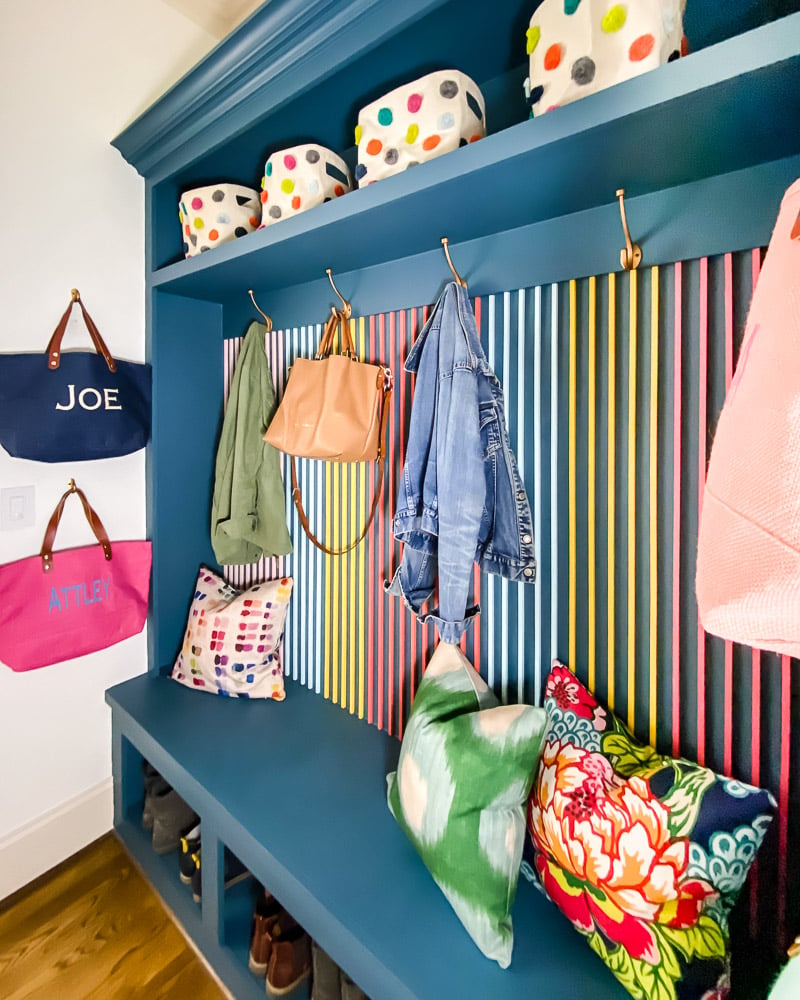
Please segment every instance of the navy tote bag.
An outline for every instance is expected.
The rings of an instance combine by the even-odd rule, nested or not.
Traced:
[[[45,462],[83,461],[121,456],[145,447],[150,435],[151,403],[151,370],[149,365],[117,360],[112,357],[97,328],[85,308],[77,290],[73,289],[71,302],[58,324],[44,353],[0,354],[0,444],[14,457]],[[73,306],[77,301],[96,351],[61,351],[61,344]]]

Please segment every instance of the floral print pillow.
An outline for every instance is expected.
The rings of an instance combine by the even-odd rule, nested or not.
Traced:
[[[555,661],[544,692],[549,725],[528,805],[528,827],[534,850],[534,867],[542,887],[636,1000],[721,1000],[730,994],[728,917],[777,806],[770,793],[721,776],[687,760],[670,758],[636,742],[618,718],[601,706],[567,667]]]

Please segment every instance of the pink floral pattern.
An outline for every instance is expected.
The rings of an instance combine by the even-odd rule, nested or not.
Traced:
[[[533,866],[544,889],[636,1000],[723,1000],[729,992],[729,958],[728,915],[776,806],[769,792],[735,783],[689,761],[665,757],[636,741],[618,718],[603,708],[566,665],[556,662],[547,681],[544,700],[550,719],[528,807],[528,826],[534,851]]]
[[[631,955],[654,965],[662,959],[651,925],[659,921],[675,927],[689,927],[698,920],[704,901],[716,894],[710,885],[687,876],[689,845],[687,838],[671,839],[668,828],[668,810],[651,794],[646,782],[637,776],[627,780],[618,776],[603,755],[560,741],[546,743],[540,763],[535,790],[529,805],[529,826],[537,851],[537,866],[544,888],[578,929],[587,934],[599,927],[607,938],[624,945]]]
[[[581,718],[592,719],[599,705],[568,668],[559,664],[555,664],[552,669],[547,682],[545,696],[554,699],[557,705],[564,711],[570,710]]]

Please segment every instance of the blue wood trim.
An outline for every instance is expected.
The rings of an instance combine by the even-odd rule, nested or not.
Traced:
[[[334,299],[323,269],[332,266],[339,286],[350,299],[356,315],[368,315],[435,301],[444,283],[452,278],[438,239],[448,228],[424,217],[414,223],[429,236],[425,252],[376,264],[360,238],[369,238],[369,227],[342,220],[337,240],[330,234],[323,245],[314,233],[281,242],[212,269],[175,277],[158,287],[225,302],[225,336],[240,336],[244,320],[228,323],[228,314],[244,317],[254,314],[246,290],[252,288],[279,328],[324,318]],[[800,156],[782,160],[626,200],[628,218],[634,238],[642,245],[645,267],[767,244],[784,189],[800,174]],[[617,201],[611,198],[603,206],[481,237],[451,242],[452,255],[473,296],[619,270],[619,251],[624,242]],[[362,266],[346,267],[354,261]]]
[[[474,27],[487,13],[486,5],[477,0],[402,0],[319,0],[313,4],[297,0],[271,0],[253,15],[111,142],[143,176],[160,179],[185,167],[192,159],[227,142],[255,120],[274,112],[421,18],[449,8],[448,19],[464,53],[454,63],[464,65],[472,60],[468,52],[485,32]],[[737,0],[718,12],[716,4],[694,1],[687,15],[687,26],[695,51],[742,32],[764,20],[763,5],[755,0]],[[518,66],[524,65],[524,28],[534,4],[508,0],[493,4],[488,15],[508,44],[482,48],[481,61],[486,71],[479,84],[507,70],[509,55]],[[414,52],[394,52],[394,73],[412,71]],[[776,17],[797,8],[790,0],[773,2],[766,16]],[[747,71],[747,59],[730,59],[730,74]],[[441,37],[437,44],[444,53],[447,39]],[[364,80],[367,87],[377,81]]]
[[[185,160],[185,147],[206,150],[231,138],[242,126],[253,119],[254,108],[274,110],[421,15],[442,4],[445,0],[403,0],[402,5],[390,0],[323,0],[311,4],[302,0],[272,0],[259,9],[150,108],[111,142],[143,176],[172,171]]]
[[[800,155],[800,133],[791,124],[800,119],[800,13],[684,60],[534,120],[524,122],[476,143],[190,259],[162,267],[152,275],[153,286],[181,294],[220,301],[249,287],[278,288],[301,284],[331,265],[338,274],[424,253],[448,235],[453,245],[615,204],[614,191],[623,185],[628,200]],[[664,253],[663,259],[677,259],[687,254],[681,249]],[[749,196],[740,196],[741,210],[747,216]],[[177,241],[180,237],[177,221],[171,219]],[[735,246],[744,246],[748,239],[736,238]],[[776,196],[762,189],[756,197]]]
[[[242,947],[228,946],[217,940],[216,930],[212,929],[205,912],[193,901],[191,889],[181,883],[177,875],[178,867],[176,855],[159,856],[152,851],[148,833],[142,830],[134,818],[115,823],[115,831],[141,871],[155,887],[171,912],[176,917],[184,931],[211,964],[219,977],[237,1000],[264,1000],[264,982],[250,974],[247,967],[247,951],[242,956]],[[240,907],[243,895],[252,891],[252,885],[243,884],[231,890],[237,895],[226,902],[226,906]],[[291,994],[290,1000],[308,1000],[308,990],[301,989]]]
[[[153,370],[153,442],[149,447],[147,467],[148,516],[147,535],[154,540],[149,637],[151,666],[173,661],[180,645],[188,607],[199,562],[214,563],[210,540],[210,504],[214,475],[218,429],[221,421],[223,388],[220,358],[222,339],[222,308],[215,304],[158,293],[152,297],[153,323],[159,335],[151,340],[149,357]],[[187,563],[186,553],[191,553],[191,561]]]
[[[558,1000],[590,995],[594,1000],[621,1000],[628,995],[576,932],[529,883],[521,881],[513,911],[516,945],[510,969],[502,970],[477,950],[388,810],[385,800],[385,774],[397,764],[398,741],[355,719],[300,685],[287,681],[287,700],[282,703],[217,698],[196,693],[162,677],[142,676],[108,690],[106,697],[115,724],[188,800],[212,830],[224,830],[225,843],[279,899],[321,945],[369,995],[384,1000],[455,997],[501,1000],[537,995]],[[147,845],[141,842],[130,847],[142,864],[149,860]]]

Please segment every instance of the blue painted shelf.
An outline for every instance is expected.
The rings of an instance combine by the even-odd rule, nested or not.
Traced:
[[[624,186],[628,200],[800,155],[800,13],[739,36],[539,118],[525,121],[459,150],[193,258],[159,268],[152,275],[152,287],[178,295],[220,302],[254,287],[267,291],[295,286],[318,276],[333,262],[337,273],[354,271],[438,249],[442,234],[454,245],[608,206],[619,229],[614,193]]]
[[[166,678],[151,675],[132,679],[106,692],[116,738],[125,739],[157,767],[201,815],[205,850],[206,830],[225,830],[225,843],[374,1000],[457,997],[499,1000],[537,995],[558,1000],[590,995],[593,1000],[623,1000],[628,995],[570,925],[541,894],[522,878],[514,908],[515,946],[511,968],[503,970],[480,954],[389,812],[385,799],[385,775],[395,767],[400,743],[297,684],[288,681],[285,703],[226,699],[195,693]],[[197,907],[164,860],[153,855],[129,816],[117,820],[118,829],[189,933],[205,942],[209,934],[201,934]],[[230,949],[214,945],[215,952],[225,955],[228,976],[234,961]],[[240,944],[239,959],[246,969],[246,952]]]

